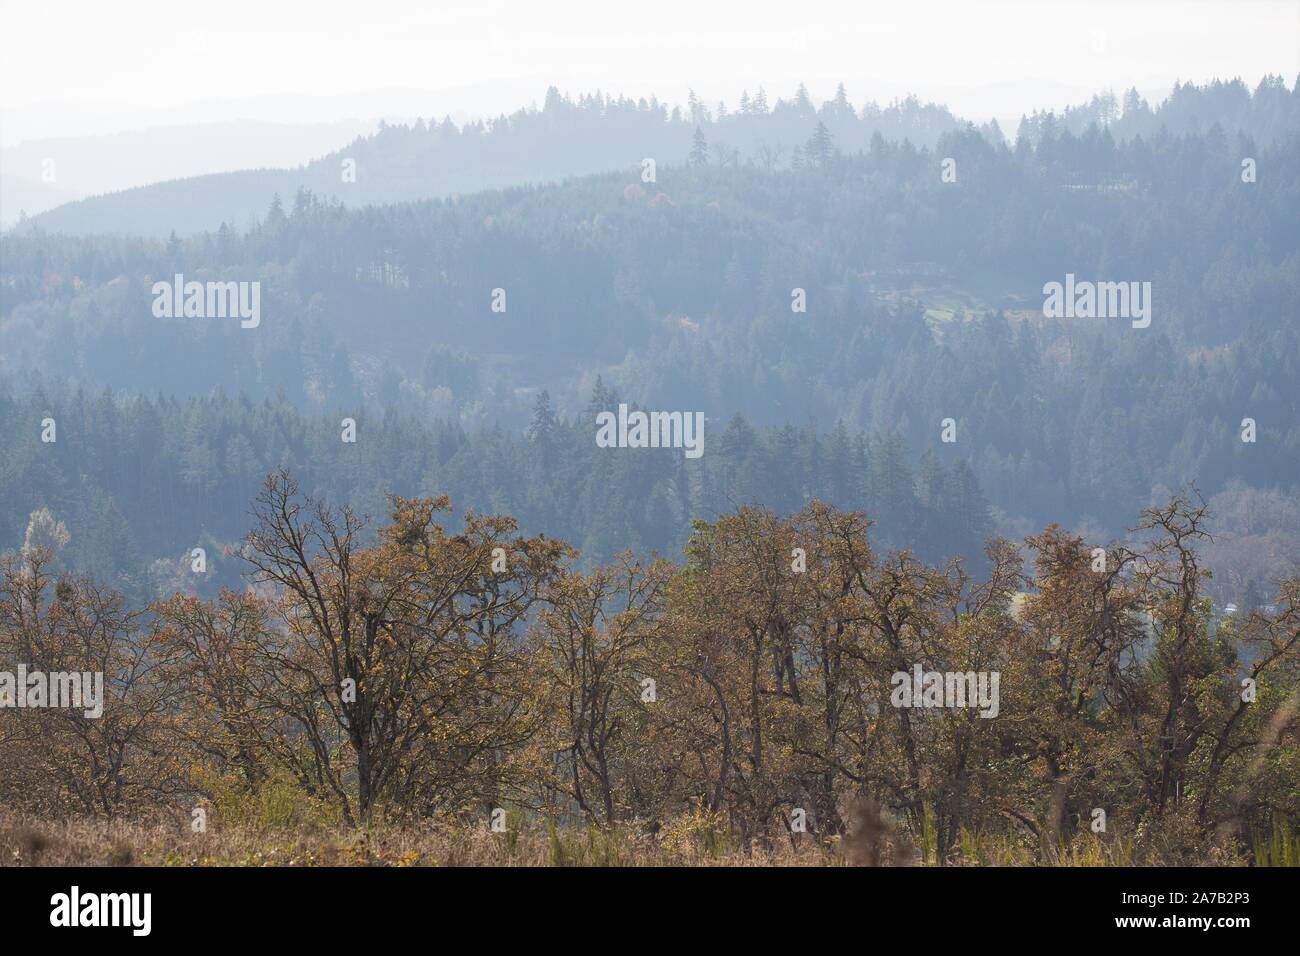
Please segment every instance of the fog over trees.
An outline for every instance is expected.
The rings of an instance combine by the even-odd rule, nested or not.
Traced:
[[[748,88],[735,104],[547,92],[538,106],[471,123],[433,117],[382,128],[294,170],[254,169],[166,181],[59,205],[0,235],[0,810],[33,819],[186,820],[197,807],[234,829],[497,824],[510,834],[547,827],[551,863],[572,858],[564,833],[613,834],[657,862],[771,853],[805,838],[825,860],[986,864],[1267,862],[1291,853],[1300,807],[1296,709],[1300,663],[1300,85],[1271,75],[1252,89],[1239,79],[1179,84],[1159,103],[1116,90],[1063,111],[1032,110],[1011,130],[912,97],[883,104]],[[104,714],[5,703],[4,674],[30,671],[102,674]]]

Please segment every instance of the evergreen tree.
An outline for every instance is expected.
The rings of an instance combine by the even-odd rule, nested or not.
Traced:
[[[701,128],[697,125],[694,131],[689,159],[690,165],[700,167],[708,164],[708,145]]]

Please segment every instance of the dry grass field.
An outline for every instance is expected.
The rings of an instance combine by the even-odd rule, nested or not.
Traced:
[[[684,820],[656,836],[626,828],[610,830],[576,827],[520,826],[515,819],[506,833],[492,833],[486,828],[434,823],[420,828],[374,826],[367,831],[317,827],[289,829],[249,825],[216,828],[195,834],[180,821],[147,823],[87,818],[52,822],[35,820],[0,811],[0,866],[382,866],[524,866],[750,866],[939,865],[932,848],[912,842],[875,817],[858,815],[850,835],[827,842],[791,837],[745,853],[726,838],[698,826],[698,821]],[[941,862],[951,866],[1079,866],[1158,865],[1179,860],[1162,855],[1157,844],[1136,849],[1133,840],[1080,837],[1073,844],[1046,851],[1026,845],[1011,834],[966,834],[957,849]],[[1283,831],[1256,840],[1249,852],[1227,846],[1213,848],[1203,862],[1207,865],[1300,866],[1300,837]]]

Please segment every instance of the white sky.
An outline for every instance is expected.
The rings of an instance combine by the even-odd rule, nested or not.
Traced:
[[[334,98],[336,115],[343,107],[337,97],[396,88],[461,92],[466,102],[452,109],[509,110],[541,97],[548,81],[574,93],[600,89],[679,100],[688,86],[733,105],[741,88],[764,82],[771,97],[786,96],[801,79],[820,97],[843,78],[855,103],[910,91],[945,102],[971,118],[1020,112],[1105,88],[1166,89],[1176,80],[1242,77],[1253,86],[1264,73],[1281,73],[1291,85],[1300,71],[1300,0],[1136,0],[959,2],[818,0],[647,0],[643,2],[507,0],[0,0],[0,108],[8,122],[38,114],[80,122],[70,105],[100,104],[135,107],[132,118],[154,111],[168,122],[222,118],[213,105],[291,93]],[[264,117],[295,121],[294,107],[283,101]],[[352,100],[352,114],[369,101]]]

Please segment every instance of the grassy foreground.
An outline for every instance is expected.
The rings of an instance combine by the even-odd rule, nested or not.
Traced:
[[[920,846],[873,819],[860,820],[854,833],[822,842],[801,834],[743,852],[723,835],[708,833],[688,820],[655,836],[635,830],[512,825],[505,834],[443,822],[420,827],[322,828],[224,827],[196,834],[180,822],[146,823],[94,818],[43,821],[0,811],[0,866],[750,866],[939,865],[923,834]],[[1086,837],[1047,851],[1018,842],[1014,835],[967,834],[959,848],[942,863],[952,866],[1094,866],[1157,865],[1187,860],[1162,860],[1158,852],[1136,852],[1131,841]],[[1207,865],[1300,866],[1300,836],[1281,831],[1255,841],[1249,852],[1215,847],[1202,862]]]

